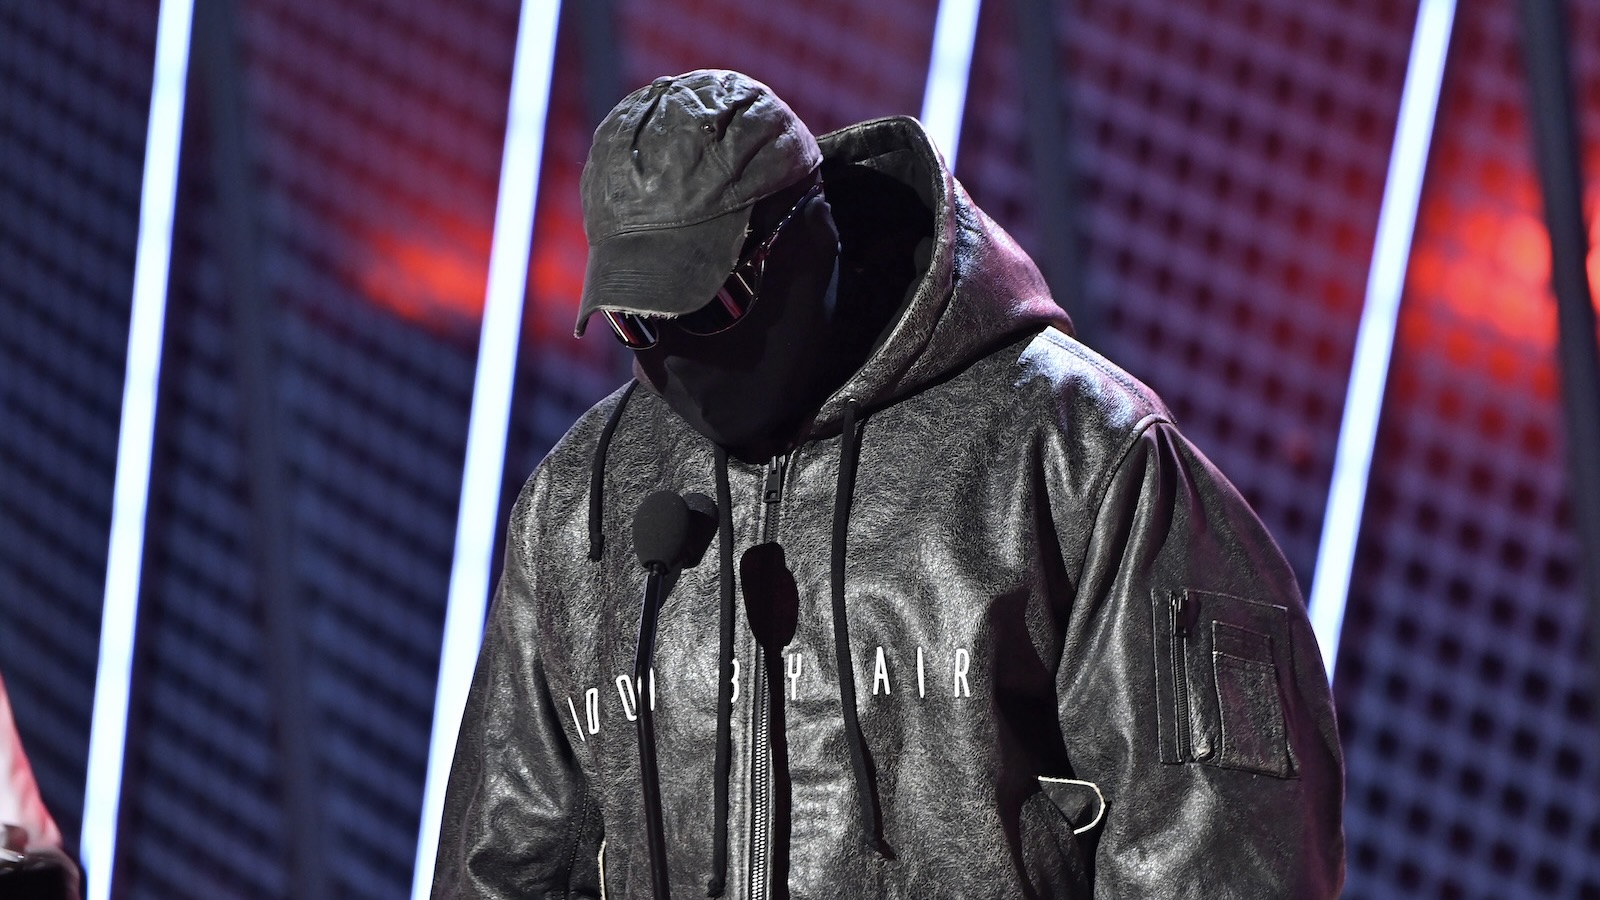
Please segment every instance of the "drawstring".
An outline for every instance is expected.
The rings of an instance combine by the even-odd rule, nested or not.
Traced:
[[[853,489],[857,467],[858,405],[850,400],[843,414],[840,461],[831,542],[831,588],[836,658],[843,720],[860,807],[859,814],[863,842],[869,850],[880,853],[879,824],[865,743],[857,715],[855,683],[845,608],[845,570],[846,542]],[[728,816],[731,761],[732,675],[734,627],[733,526],[727,450],[716,445],[715,458],[720,570],[719,681],[714,786],[714,827],[712,872],[707,881],[707,896],[716,898],[725,892],[728,860]],[[638,382],[628,384],[600,434],[593,459],[589,497],[589,559],[599,561],[604,543],[602,493],[607,453],[622,414]]]
[[[848,401],[843,416],[840,463],[834,513],[831,555],[831,586],[836,656],[841,704],[847,741],[860,804],[859,812],[864,844],[873,852],[879,851],[878,818],[871,786],[869,763],[857,714],[855,684],[849,643],[845,604],[845,552],[852,491],[856,472],[857,406],[854,401]]]
[[[726,449],[717,444],[715,450],[720,569],[719,684],[714,788],[714,831],[712,873],[707,883],[707,894],[711,897],[721,896],[725,888],[728,851],[728,800],[731,759],[732,675],[734,624],[733,546],[731,500]]]
[[[598,440],[591,468],[588,521],[590,542],[588,559],[598,562],[602,557],[603,542],[602,523],[603,514],[602,499],[605,465],[610,444],[625,407],[638,384],[638,380],[631,380],[608,418]]]
[[[879,852],[878,822],[864,740],[857,717],[854,676],[850,653],[844,589],[846,539],[857,460],[857,403],[848,401],[843,417],[840,464],[831,541],[831,586],[836,656],[839,672],[842,713],[860,805],[859,813],[865,847],[874,852]],[[725,886],[727,859],[727,813],[731,747],[733,607],[733,548],[731,502],[726,449],[718,445],[715,450],[721,575],[720,679],[716,749],[713,872],[707,883],[708,897],[720,896]]]

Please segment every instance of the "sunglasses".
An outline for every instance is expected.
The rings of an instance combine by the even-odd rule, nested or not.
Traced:
[[[659,329],[664,323],[690,335],[705,337],[727,331],[748,315],[758,299],[766,261],[779,236],[805,205],[821,193],[823,185],[818,181],[786,213],[762,243],[738,263],[712,300],[699,309],[674,317],[652,317],[623,311],[601,310],[617,338],[630,349],[639,350],[653,347],[659,339]]]

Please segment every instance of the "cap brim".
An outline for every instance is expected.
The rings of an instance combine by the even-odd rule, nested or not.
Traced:
[[[738,261],[752,209],[748,206],[720,216],[686,226],[633,231],[614,235],[590,246],[581,299],[574,335],[582,337],[591,314],[603,309],[666,317],[690,313],[709,303]]]

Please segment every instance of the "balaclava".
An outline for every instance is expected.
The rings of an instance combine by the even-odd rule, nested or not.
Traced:
[[[749,461],[760,461],[786,449],[813,412],[861,363],[850,335],[841,333],[838,294],[839,237],[825,195],[810,200],[778,238],[766,263],[756,302],[746,316],[725,332],[704,337],[687,334],[664,322],[657,346],[636,352],[639,371],[675,411],[703,435]],[[760,202],[752,216],[752,241],[765,237],[810,185],[811,179]]]

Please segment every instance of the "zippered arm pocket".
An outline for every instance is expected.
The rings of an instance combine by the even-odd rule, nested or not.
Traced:
[[[1293,671],[1288,634],[1288,611],[1283,606],[1215,593],[1186,590],[1155,598],[1153,637],[1161,761],[1173,764],[1196,762],[1280,777],[1294,777],[1295,765],[1287,734],[1281,678]]]

